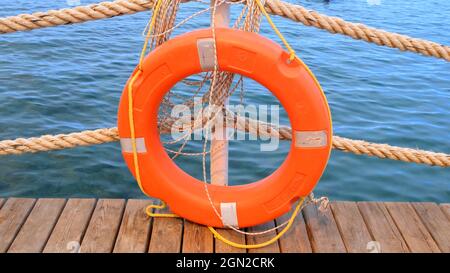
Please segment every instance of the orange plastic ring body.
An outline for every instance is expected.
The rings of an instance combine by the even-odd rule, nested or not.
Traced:
[[[287,112],[292,128],[292,142],[290,151],[281,166],[269,176],[259,181],[247,185],[229,186],[207,185],[214,205],[220,213],[221,203],[236,203],[236,210],[239,227],[253,226],[273,219],[289,211],[292,205],[299,197],[308,195],[313,189],[323,173],[330,155],[332,131],[331,119],[327,101],[318,83],[303,63],[297,59],[288,63],[289,55],[278,44],[257,34],[218,27],[216,31],[216,41],[218,60],[220,70],[236,73],[253,79],[271,91]],[[189,175],[176,165],[164,150],[157,127],[157,118],[159,107],[164,96],[176,83],[191,75],[204,71],[199,59],[198,40],[212,38],[211,29],[204,29],[182,35],[168,41],[154,50],[145,58],[141,75],[137,78],[133,87],[134,114],[136,138],[144,139],[145,151],[138,152],[138,156],[142,186],[147,194],[165,201],[174,213],[194,222],[210,226],[223,227],[221,219],[216,215],[207,197],[203,182]],[[118,126],[120,139],[131,138],[128,114],[128,100],[127,93],[129,80],[124,90],[120,101],[118,115]],[[134,176],[133,154],[129,151],[123,151],[123,157]]]

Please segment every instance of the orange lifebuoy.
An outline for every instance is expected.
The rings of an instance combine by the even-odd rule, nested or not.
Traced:
[[[222,215],[231,218],[235,217],[234,225],[241,227],[253,226],[273,219],[287,212],[295,201],[302,196],[307,196],[313,189],[324,171],[330,154],[332,131],[330,112],[326,99],[317,81],[307,67],[298,59],[289,62],[289,54],[274,42],[257,34],[224,28],[216,28],[217,59],[220,70],[236,73],[251,78],[270,90],[279,101],[286,111],[292,127],[292,142],[290,151],[285,160],[277,170],[264,179],[247,185],[229,186],[207,185],[213,204]],[[214,69],[211,60],[207,58],[212,40],[212,34],[210,28],[185,34],[168,41],[151,52],[143,62],[142,69],[133,86],[133,111],[140,177],[143,190],[149,195],[165,201],[173,212],[191,221],[210,226],[221,227],[225,224],[215,213],[205,192],[204,182],[192,177],[176,165],[166,153],[160,139],[157,126],[157,118],[160,104],[165,94],[178,82],[191,75]],[[127,93],[129,80],[121,97],[118,114],[118,127],[121,140],[123,157],[134,176],[133,154],[129,146],[131,134],[128,113],[128,100]]]

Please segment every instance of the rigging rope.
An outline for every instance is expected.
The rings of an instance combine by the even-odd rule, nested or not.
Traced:
[[[149,22],[144,45],[142,49],[137,70],[132,78],[128,87],[129,115],[134,165],[137,182],[142,192],[146,193],[141,184],[134,128],[133,107],[133,83],[142,73],[142,64],[151,38],[150,48],[154,48],[168,39],[172,30],[178,26],[173,27],[180,0],[174,2],[159,0],[152,2],[142,0],[120,0],[112,2],[105,2],[84,7],[79,7],[29,15],[24,14],[13,17],[0,18],[0,34],[51,26],[70,23],[75,23],[133,13],[153,7],[154,11]],[[358,39],[384,46],[393,47],[443,59],[450,61],[450,48],[439,44],[367,27],[363,25],[347,22],[339,18],[325,16],[298,6],[276,0],[268,0],[263,4],[258,0],[249,2],[252,4],[256,3],[261,12],[265,15],[269,23],[289,51],[291,62],[296,56],[295,52],[291,47],[271,19],[267,12],[289,18],[309,26],[313,26],[335,33],[343,34]],[[43,136],[39,138],[21,139],[0,141],[0,155],[47,150],[52,150],[78,146],[85,144],[98,144],[118,139],[116,128],[110,128],[56,136]],[[450,155],[390,146],[385,144],[377,144],[356,140],[350,140],[338,137],[333,137],[333,148],[352,152],[356,154],[365,154],[379,157],[446,167],[450,166]],[[229,90],[233,81],[233,74],[218,71],[216,48],[214,42],[215,61],[211,84],[209,92],[205,95],[209,96],[208,103],[215,102],[220,105],[230,96]],[[225,243],[238,248],[260,248],[271,244],[279,239],[292,225],[296,216],[301,210],[306,197],[301,197],[288,221],[275,228],[285,227],[269,241],[252,245],[235,243],[225,238],[212,227],[208,227],[215,237]],[[256,128],[258,134],[274,134],[281,138],[290,139],[292,135],[289,128],[283,127],[278,130],[271,125],[252,120],[245,120],[243,129]],[[162,201],[161,205],[151,205],[146,208],[146,213],[153,217],[179,217],[170,213],[153,213],[152,209],[163,209],[167,206]],[[203,160],[203,168],[205,189],[212,207],[217,215],[221,218],[211,199],[207,187],[206,169],[205,165],[207,136],[204,143]],[[250,25],[249,31],[258,31],[260,23],[258,19],[245,17],[244,29]],[[255,11],[244,8],[241,15],[236,22],[237,26],[245,13],[250,14]],[[212,29],[214,41],[215,36],[214,16],[218,2],[213,5],[213,22]],[[181,154],[187,139],[185,139],[179,151],[174,151],[176,155]],[[237,116],[236,128],[242,124]],[[99,136],[106,130],[109,135],[104,137]],[[204,81],[211,79],[209,75],[204,75]],[[265,131],[260,129],[270,127]],[[248,233],[232,228],[239,232]],[[115,12],[109,12],[108,8]],[[274,231],[271,229],[264,232]],[[250,234],[257,235],[262,233]]]
[[[67,134],[49,135],[44,135],[39,137],[23,138],[19,138],[11,140],[4,140],[0,141],[0,155],[15,155],[27,153],[32,153],[64,149],[101,144],[111,142],[115,142],[119,140],[118,132],[116,127],[112,127],[71,133]],[[366,155],[380,158],[427,165],[443,167],[450,167],[450,154],[393,146],[386,144],[373,143],[361,140],[356,140],[338,136],[333,136],[333,149],[345,152],[353,153],[359,155]],[[277,131],[270,131],[275,136],[279,136],[281,140],[290,140],[292,135],[290,127],[282,127]],[[258,135],[264,133],[260,127],[256,132]],[[238,125],[244,131],[249,131],[244,126]]]
[[[345,35],[357,40],[361,40],[383,46],[389,47],[421,54],[450,61],[450,47],[433,42],[387,31],[371,27],[358,23],[349,22],[337,17],[328,16],[305,8],[301,6],[277,0],[267,0],[265,3],[265,9],[271,14],[281,16],[303,24],[325,30],[331,33]],[[108,18],[140,12],[153,8],[154,2],[149,0],[115,0],[117,1],[105,2],[71,8],[26,14],[0,18],[0,34],[11,33],[61,25],[80,23],[88,21]],[[181,2],[191,2],[187,0]]]
[[[142,192],[147,194],[142,186],[141,181],[139,164],[137,153],[134,121],[133,88],[135,80],[143,73],[142,66],[148,43],[158,17],[165,16],[167,11],[159,9],[165,3],[170,3],[163,0],[158,0],[148,25],[148,30],[144,44],[142,49],[137,71],[131,80],[127,90],[129,103],[128,108],[133,155],[134,169],[136,179]],[[217,6],[225,1],[213,1],[212,18],[212,34],[214,42],[214,69],[209,94],[208,104],[211,104],[214,92],[218,92],[221,97],[226,98],[228,94],[228,90],[232,82],[232,77],[226,77],[232,73],[219,72],[217,59],[217,55],[215,31],[215,18]],[[290,228],[296,217],[304,201],[304,197],[302,197],[286,225],[281,232],[269,240],[263,243],[251,245],[245,244],[240,244],[230,241],[223,237],[212,227],[208,225],[208,228],[218,240],[235,247],[242,248],[259,248],[271,244],[280,238]],[[215,206],[212,200],[207,186],[206,167],[206,146],[208,137],[205,137],[203,148],[203,170],[205,190],[212,208],[218,217],[222,219]],[[155,208],[164,209],[166,206],[165,202],[161,199],[161,205],[157,206],[151,205],[147,207],[145,211],[149,216],[158,217],[177,217],[177,214],[167,214],[153,213],[151,209]],[[217,76],[222,76],[227,79],[224,88],[217,89],[215,84],[219,77]],[[166,24],[162,18],[160,28],[154,31],[155,33],[164,32],[170,27],[170,23]],[[215,113],[210,121],[209,119],[205,125],[208,126],[209,122],[215,120]],[[239,232],[243,232],[230,225],[228,227]],[[187,140],[187,138],[181,147],[182,150]],[[272,230],[268,230],[264,232],[269,232]],[[225,101],[221,101],[222,105]]]

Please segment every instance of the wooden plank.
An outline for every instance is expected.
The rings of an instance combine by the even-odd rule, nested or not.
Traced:
[[[436,203],[429,203],[413,203],[413,206],[417,213],[437,244],[441,251],[446,253],[450,252],[450,221]]]
[[[23,198],[9,198],[2,207],[0,211],[0,253],[6,252],[22,226],[29,214],[35,203],[35,199]]]
[[[146,207],[153,203],[149,200],[128,200],[124,213],[114,249],[114,253],[144,253],[147,251],[150,234],[150,230],[152,218],[149,217],[145,212]]]
[[[386,202],[385,205],[393,219],[400,231],[411,252],[440,252],[438,247],[410,203],[390,202]]]
[[[380,244],[380,251],[384,253],[402,253],[409,252],[408,247],[401,234],[383,203],[379,202],[358,202],[358,206],[362,215],[371,234],[375,241]]]
[[[61,253],[78,252],[82,239],[84,235],[96,203],[96,199],[69,199],[55,226],[55,227],[43,251],[46,253]]]
[[[151,234],[150,242],[148,251],[152,253],[179,253],[181,250],[181,245],[183,233],[183,219],[179,218],[154,218],[152,227]],[[162,213],[170,213],[169,209],[165,209],[158,212]]]
[[[306,227],[305,221],[301,212],[299,212],[292,226],[279,240],[280,249],[282,253],[311,253],[312,251],[311,244],[310,244]],[[279,225],[289,220],[291,212],[276,219],[276,225]]]
[[[184,222],[184,228],[182,248],[182,253],[213,253],[213,234],[209,231],[207,227],[196,224],[186,220]]]
[[[449,220],[450,218],[450,204],[441,204],[440,206],[442,210]]]
[[[309,237],[313,252],[336,253],[345,253],[346,249],[343,241],[339,232],[337,225],[330,209],[323,212],[319,211],[317,206],[313,204],[310,204],[303,209],[303,213],[305,220],[306,226],[308,231]]]
[[[38,200],[24,224],[11,245],[8,252],[13,253],[22,252],[31,253],[42,252],[43,249],[67,201],[64,199],[43,198]]]
[[[331,202],[331,208],[343,241],[348,252],[353,253],[361,253],[368,252],[368,246],[369,242],[373,241],[362,216],[355,202]]]
[[[112,251],[119,228],[125,204],[125,200],[121,199],[100,199],[97,204],[86,232],[81,245],[80,252],[87,253],[108,253]]]
[[[276,231],[272,231],[261,235],[246,235],[247,244],[252,245],[259,244],[267,241],[273,238],[277,234]],[[251,249],[248,250],[249,253],[279,253],[280,251],[280,247],[278,241],[275,242],[267,246],[261,248]],[[271,229],[275,227],[275,222],[273,221],[269,221],[269,222],[253,227],[248,228],[248,232],[260,232]]]
[[[231,229],[225,228],[218,228],[220,229],[215,229],[225,238],[226,238],[231,241],[234,242],[241,244],[245,244],[246,242],[245,234],[239,233]],[[246,249],[238,248],[228,245],[217,239],[213,239],[215,240],[215,252],[218,253],[246,253]]]

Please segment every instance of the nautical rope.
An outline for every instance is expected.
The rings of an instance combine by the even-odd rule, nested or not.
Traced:
[[[135,175],[136,180],[141,190],[144,194],[148,195],[144,189],[141,182],[140,175],[140,170],[137,152],[137,149],[135,133],[134,117],[133,89],[134,83],[136,80],[143,72],[142,66],[152,31],[152,29],[156,21],[156,16],[162,3],[162,0],[156,0],[158,1],[154,8],[153,12],[148,24],[148,29],[144,44],[141,50],[140,59],[139,58],[138,68],[135,74],[133,75],[127,88],[128,108],[129,128],[133,154],[133,160]]]
[[[114,142],[119,140],[118,132],[116,127],[112,128],[106,128],[94,130],[89,130],[67,134],[49,135],[43,135],[39,137],[23,138],[19,138],[12,140],[6,140],[0,141],[0,155],[6,155],[28,153],[32,153],[72,148],[80,146],[87,146],[106,143],[110,142]]]
[[[409,51],[427,56],[430,56],[443,59],[450,61],[450,47],[426,40],[415,38],[400,34],[388,32],[387,31],[367,26],[363,24],[349,22],[337,17],[333,17],[321,14],[315,11],[308,10],[301,6],[287,3],[277,0],[268,0],[265,7],[270,13],[284,17],[303,24],[306,26],[311,26],[328,31],[333,34],[340,34],[348,36],[354,39],[361,40],[383,46],[400,49],[402,51]]]
[[[0,34],[23,30],[45,27],[62,24],[61,21],[67,20],[66,24],[98,19],[139,12],[139,4],[146,4],[151,6],[154,10],[146,29],[147,33],[140,57],[137,71],[132,78],[128,87],[129,117],[135,173],[138,184],[142,192],[146,193],[141,184],[134,128],[133,107],[133,83],[142,74],[142,64],[151,38],[150,48],[154,48],[168,39],[173,29],[178,5],[183,0],[154,0],[152,4],[148,1],[130,0],[122,0],[113,2],[104,2],[99,4],[56,11],[50,11],[45,14],[20,15],[16,17],[0,18]],[[246,5],[257,4],[261,12],[265,15],[271,26],[283,42],[290,53],[290,61],[297,57],[295,52],[272,21],[267,12],[283,16],[307,25],[325,29],[332,33],[338,33],[377,44],[407,50],[429,56],[450,60],[450,48],[426,41],[412,38],[367,27],[362,25],[346,22],[339,18],[325,16],[314,12],[308,11],[302,7],[274,0],[263,4],[258,0],[254,0]],[[13,154],[18,150],[17,154],[26,152],[31,147],[40,151],[62,149],[67,145],[73,147],[77,146],[103,143],[117,140],[117,128],[110,128],[63,135],[51,136],[47,135],[39,138],[21,139],[0,141],[0,155],[7,154]],[[356,154],[365,154],[379,157],[446,167],[450,165],[450,155],[440,154],[430,152],[390,146],[386,144],[378,144],[357,140],[351,140],[333,136],[333,148],[352,152]],[[214,70],[210,87],[208,103],[215,101],[221,103],[230,95],[227,91],[230,87],[233,80],[232,74],[222,72],[218,75],[218,69],[214,18],[218,2],[224,3],[226,0],[214,2],[212,13],[212,30],[214,42]],[[280,238],[292,225],[296,216],[301,210],[304,204],[305,197],[301,197],[289,220],[272,229],[250,235],[257,235],[267,233],[279,228],[285,227],[268,241],[253,245],[241,244],[230,241],[223,237],[212,227],[208,227],[215,237],[225,243],[238,248],[259,248],[271,244]],[[253,120],[247,120],[239,117],[234,117],[236,127],[263,135],[269,135],[287,139],[292,138],[291,128],[285,127],[278,129],[272,125]],[[206,168],[206,154],[207,136],[203,146],[203,153],[181,153],[187,138],[178,151],[168,150],[177,154],[196,155],[203,155],[203,173],[206,192],[211,205],[218,217],[222,219],[213,203],[207,187]],[[159,213],[153,213],[152,209],[164,209],[166,204],[162,201],[161,205],[151,205],[146,208],[146,213],[152,217],[179,217],[175,214]],[[113,4],[123,7],[114,11],[118,14],[106,13],[105,7],[111,8]],[[308,202],[320,202],[325,209],[327,202],[327,198],[317,199],[312,198]],[[253,31],[259,29],[259,23],[256,19],[249,24]],[[95,138],[96,134],[101,134],[105,129],[110,135],[104,138]],[[235,230],[244,234],[248,233],[229,226]],[[220,88],[216,88],[216,80],[219,84]],[[75,145],[69,140],[75,140]],[[369,37],[377,33],[374,38]],[[39,18],[29,19],[34,16]],[[142,10],[149,9],[141,7]],[[206,75],[204,79],[210,77]]]
[[[277,0],[267,0],[265,4],[265,9],[272,14],[288,18],[294,21],[299,22],[307,26],[311,26],[322,29],[334,34],[342,34],[350,37],[379,45],[417,53],[428,56],[444,59],[450,62],[450,47],[426,40],[411,37],[374,28],[358,23],[349,22],[337,17],[333,17],[318,13],[317,11],[308,10],[301,6]],[[104,2],[89,5],[57,10],[52,10],[45,12],[38,12],[31,14],[22,14],[8,17],[0,18],[0,34],[10,33],[18,31],[23,31],[68,24],[80,23],[88,21],[108,18],[150,10],[153,6],[153,1],[147,0],[117,0],[110,2]]]
[[[298,202],[292,214],[283,229],[273,237],[270,239],[261,243],[255,244],[244,244],[238,243],[231,241],[224,237],[217,231],[212,227],[208,225],[208,228],[214,236],[214,237],[223,242],[227,244],[236,248],[247,249],[252,249],[261,248],[270,245],[280,239],[290,228],[294,222],[297,216],[303,207],[304,202],[306,197],[301,197]],[[267,232],[273,231],[272,229],[264,231]],[[253,234],[256,235],[258,234]]]
[[[12,140],[6,140],[0,141],[0,155],[7,155],[39,152],[72,148],[80,146],[87,146],[118,141],[119,139],[117,127],[93,130],[89,130],[67,134],[49,135],[44,135],[39,137],[25,138],[19,138]],[[333,136],[333,149],[356,154],[372,156],[384,159],[389,159],[441,167],[450,167],[450,154],[440,153],[416,149],[406,148],[383,144],[373,143],[361,140],[355,140],[338,136]],[[281,127],[278,132],[274,130],[271,134],[278,134],[281,140],[290,140],[292,136],[290,127]],[[260,126],[256,134],[264,134]]]
[[[145,11],[153,8],[153,1],[143,0],[118,0],[110,2],[101,2],[101,3],[56,10],[51,10],[44,12],[38,12],[31,14],[22,14],[15,16],[8,17],[0,19],[0,34],[9,33],[19,31],[24,31],[48,27],[86,22],[87,21],[103,19]]]

